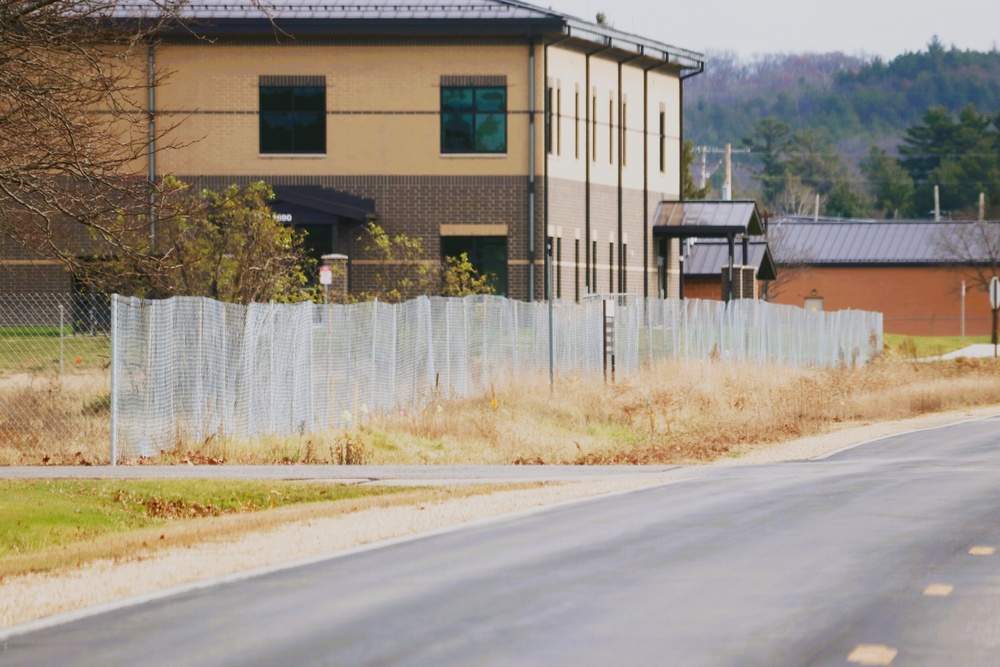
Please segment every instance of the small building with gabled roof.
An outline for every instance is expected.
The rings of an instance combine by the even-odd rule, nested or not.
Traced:
[[[989,335],[992,323],[988,293],[982,281],[995,271],[997,249],[985,236],[1000,230],[1000,223],[914,220],[869,220],[799,217],[786,217],[770,222],[767,238],[778,269],[778,279],[769,288],[771,301],[820,310],[856,309],[883,312],[885,332],[924,336]]]

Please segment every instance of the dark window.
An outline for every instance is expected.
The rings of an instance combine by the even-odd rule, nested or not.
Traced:
[[[507,120],[506,87],[441,86],[441,153],[506,153]]]
[[[659,115],[659,169],[661,173],[665,171],[665,141],[666,137],[665,132],[665,113],[661,112]]]
[[[507,295],[507,238],[490,236],[445,236],[441,238],[442,257],[451,257],[458,258],[462,253],[466,253],[469,261],[479,275],[490,275],[489,284],[495,289],[495,294],[503,296]]]
[[[556,92],[556,154],[561,156],[561,116],[562,118],[561,109],[561,89],[557,89]]]
[[[614,159],[614,104],[613,100],[609,100],[609,154],[609,164],[614,164]]]
[[[592,243],[592,254],[593,258],[592,271],[592,277],[591,286],[594,293],[598,292],[597,281],[597,242],[595,239]]]
[[[626,166],[627,160],[627,104],[623,103],[622,105],[620,121],[621,131],[621,160],[622,166]]]
[[[260,154],[326,154],[326,87],[306,86],[263,86],[259,88],[260,106]]]
[[[545,101],[546,109],[546,119],[545,132],[546,152],[550,154],[554,153],[553,142],[553,88],[549,87],[546,90],[546,97]]]
[[[575,288],[575,301],[580,302],[580,241],[577,237],[575,240],[575,255],[574,260],[575,274],[574,278]]]
[[[556,269],[555,273],[556,277],[556,298],[561,298],[562,270],[562,237],[556,237],[556,254],[555,265]]]
[[[574,129],[575,135],[575,158],[579,160],[580,154],[580,131],[579,92],[575,92],[575,106],[575,125]]]

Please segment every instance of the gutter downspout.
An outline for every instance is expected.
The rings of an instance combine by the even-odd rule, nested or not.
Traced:
[[[155,71],[154,48],[153,42],[149,42],[148,47],[148,129],[149,133],[148,140],[148,178],[150,187],[149,200],[150,232],[150,246],[155,248],[155,228],[156,220],[155,197],[156,170],[155,155],[156,151],[155,134]]]
[[[529,161],[528,188],[528,263],[528,302],[534,302],[535,282],[535,152],[536,148],[535,109],[535,41],[532,37],[529,41]]]
[[[648,91],[648,73],[669,63],[669,59],[643,69],[643,128],[644,139],[643,146],[644,150],[643,175],[643,275],[644,298],[648,298],[649,238],[649,189],[648,132],[648,112],[649,108]],[[659,280],[659,267],[657,267],[657,280]]]
[[[618,130],[617,163],[617,238],[618,274],[617,289],[620,294],[625,292],[625,264],[623,234],[623,183],[625,128],[626,122],[623,118],[624,105],[622,97],[623,79],[623,66],[626,64],[642,57],[641,53],[617,63],[618,67],[617,78],[617,103],[619,116]]]
[[[693,71],[686,76],[682,73],[679,77],[679,112],[680,116],[679,128],[680,154],[683,155],[684,145],[683,119],[684,89],[683,82],[688,78],[695,76],[704,72],[704,62],[700,60],[698,69]],[[684,300],[683,261],[683,250],[680,261],[681,262],[679,284],[679,298]],[[678,173],[679,181],[678,200],[684,202],[683,183],[684,177],[682,168]]]
[[[584,95],[585,117],[585,234],[585,283],[588,294],[597,292],[597,286],[591,284],[592,278],[591,262],[596,265],[596,257],[591,257],[592,238],[591,221],[591,128],[592,117],[590,61],[592,56],[597,55],[612,48],[608,45],[585,54],[585,88]]]

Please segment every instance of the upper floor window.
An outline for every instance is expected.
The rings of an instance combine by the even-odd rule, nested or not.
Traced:
[[[295,77],[281,76],[261,76],[259,90],[260,154],[326,154],[326,90],[324,77],[306,76]]]
[[[507,153],[507,86],[495,86],[465,85],[459,86],[441,85],[441,153]]]

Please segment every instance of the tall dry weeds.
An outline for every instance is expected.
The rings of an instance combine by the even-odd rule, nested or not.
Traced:
[[[717,360],[664,362],[627,379],[607,384],[589,377],[559,377],[553,392],[544,377],[523,378],[507,386],[497,386],[484,396],[464,399],[435,398],[419,409],[372,418],[366,426],[349,432],[331,431],[284,438],[270,437],[247,441],[213,438],[197,443],[185,443],[148,462],[212,464],[322,463],[427,464],[562,464],[699,462],[741,453],[745,449],[859,424],[910,417],[932,412],[984,405],[1000,405],[1000,364],[992,360],[963,359],[925,363],[883,358],[860,368],[809,369],[734,364]],[[106,463],[108,444],[107,400],[99,381],[89,390],[40,378],[32,382],[0,387],[0,465],[58,463]],[[26,417],[16,422],[9,417],[15,413]]]
[[[50,372],[3,379],[0,383],[0,465],[83,465],[106,464],[109,459],[109,406],[108,381],[105,373],[95,372],[60,377]]]

